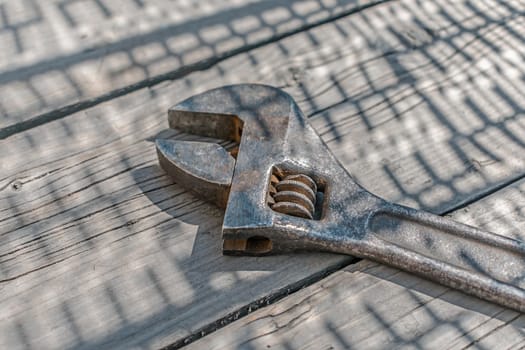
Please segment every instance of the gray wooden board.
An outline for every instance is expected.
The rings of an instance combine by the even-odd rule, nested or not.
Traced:
[[[517,349],[525,347],[525,315],[463,294],[389,267],[364,260],[344,269],[272,305],[259,310],[191,344],[188,349],[343,349],[356,348],[379,349],[405,348],[464,349],[468,348],[487,349]],[[525,179],[449,215],[454,219],[518,239],[525,240]]]
[[[151,140],[159,135],[191,140],[189,136],[166,131],[166,110],[174,102],[211,87],[229,83],[258,81],[282,87],[292,94],[344,166],[367,188],[390,200],[442,213],[524,175],[523,66],[519,35],[523,5],[513,3],[461,2],[435,2],[424,6],[409,0],[378,6],[235,57],[181,79],[140,90],[0,141],[3,153],[0,176],[0,226],[2,241],[0,249],[0,319],[0,346],[13,348],[122,347],[154,348],[182,340],[253,301],[286,290],[290,285],[349,260],[321,253],[265,258],[230,258],[220,256],[220,213],[213,207],[199,201],[169,181],[156,165],[156,157]]]
[[[257,0],[172,1],[164,0],[61,0],[44,1],[28,0],[20,1],[13,0],[0,2],[0,129],[63,107],[96,99],[101,95],[124,88],[196,63],[212,60],[247,47],[314,24],[371,4],[373,0],[349,0],[335,1],[297,0],[284,2],[276,0],[265,1]],[[54,118],[53,113],[46,118]]]

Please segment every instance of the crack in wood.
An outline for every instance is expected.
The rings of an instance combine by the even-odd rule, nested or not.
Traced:
[[[347,259],[324,270],[316,273],[306,278],[289,285],[286,287],[252,302],[207,325],[174,343],[161,349],[164,350],[172,350],[179,349],[217,330],[224,327],[233,322],[257,310],[268,306],[303,288],[323,279],[328,276],[337,271],[360,260],[349,256]]]

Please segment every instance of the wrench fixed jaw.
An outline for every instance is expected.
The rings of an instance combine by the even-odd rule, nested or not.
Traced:
[[[250,129],[258,131],[263,136],[269,134],[271,129],[284,126],[277,120],[287,122],[291,107],[295,103],[291,97],[281,90],[270,86],[255,84],[241,84],[221,87],[190,97],[168,110],[168,119],[170,127],[185,132],[198,135],[230,140],[240,143],[244,125],[250,123]]]

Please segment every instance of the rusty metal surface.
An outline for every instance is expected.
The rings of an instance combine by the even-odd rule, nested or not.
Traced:
[[[213,202],[226,209],[223,225],[224,253],[234,255],[261,255],[301,250],[316,250],[347,254],[370,259],[397,267],[470,294],[520,311],[525,313],[525,242],[487,232],[429,213],[388,202],[368,192],[354,181],[351,176],[330,152],[289,95],[278,89],[264,85],[244,84],[223,87],[194,96],[171,108],[169,112],[169,126],[182,131],[240,142],[236,160],[218,145],[204,146],[183,141],[157,140],[157,148],[161,167],[177,181],[206,200]]]

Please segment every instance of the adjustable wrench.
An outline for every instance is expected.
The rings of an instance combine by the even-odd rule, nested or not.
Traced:
[[[174,180],[204,199],[213,202],[225,210],[223,225],[223,253],[231,255],[262,255],[300,250],[315,250],[346,254],[370,259],[399,268],[483,299],[525,312],[525,242],[483,231],[440,216],[389,202],[374,195],[358,185],[332,154],[289,95],[279,89],[263,85],[244,84],[217,88],[192,97],[171,108],[168,113],[169,126],[184,132],[234,141],[239,147],[230,153],[219,144],[158,139],[156,144],[160,165]]]

